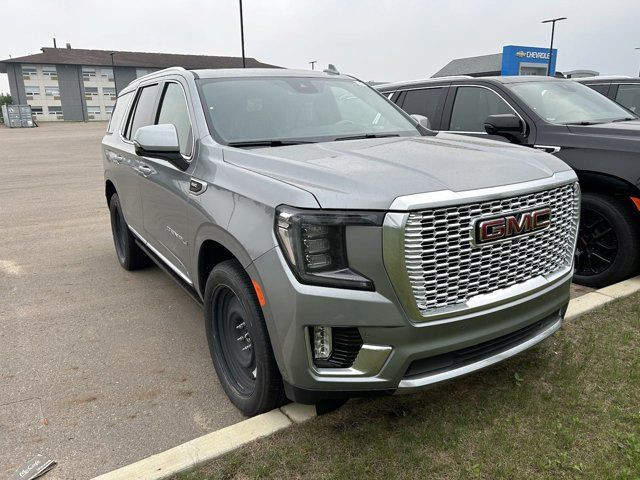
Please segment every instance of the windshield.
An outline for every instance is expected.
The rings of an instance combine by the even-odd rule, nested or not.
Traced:
[[[571,81],[553,81],[551,82],[532,82],[511,84],[507,86],[516,94],[543,119],[551,123],[564,124],[583,124],[602,123],[633,117],[631,113],[601,94],[581,84]]]
[[[410,121],[385,99],[360,81],[341,78],[289,77],[253,77],[249,78],[224,78],[203,80],[200,85],[205,110],[209,117],[210,127],[221,140],[231,145],[258,143],[262,141],[270,142],[274,145],[301,142],[331,141],[353,138],[363,138],[380,136],[419,135],[417,130]]]

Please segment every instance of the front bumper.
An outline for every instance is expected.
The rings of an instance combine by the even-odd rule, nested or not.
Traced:
[[[540,342],[559,328],[569,299],[571,272],[553,280],[545,287],[480,311],[458,315],[447,321],[414,323],[406,314],[378,258],[365,260],[366,251],[381,251],[383,246],[369,244],[367,249],[355,249],[350,251],[362,251],[363,258],[352,258],[359,266],[359,271],[375,281],[376,291],[371,292],[302,285],[295,279],[279,249],[275,248],[255,260],[248,272],[261,283],[267,300],[263,309],[275,356],[284,380],[288,396],[297,402],[312,403],[326,399],[388,393],[410,392],[432,384],[464,375],[506,359]],[[364,346],[350,369],[318,369],[312,363],[307,328],[313,325],[358,327]],[[489,349],[487,355],[462,364],[454,362],[440,369],[431,369],[424,374],[407,374],[415,361],[433,357],[438,358],[523,331],[537,322],[539,326],[514,343],[505,343],[502,349]],[[372,235],[359,229],[347,239],[349,243],[359,244],[358,232],[370,240]]]

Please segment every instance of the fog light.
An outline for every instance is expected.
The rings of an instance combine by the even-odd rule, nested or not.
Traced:
[[[313,351],[314,359],[327,359],[331,356],[332,350],[332,332],[331,327],[323,326],[313,326]]]

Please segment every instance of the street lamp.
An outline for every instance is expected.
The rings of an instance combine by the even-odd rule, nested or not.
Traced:
[[[243,68],[246,68],[245,55],[244,39],[243,18],[243,13],[242,0],[239,0],[240,14],[240,22],[241,34],[242,56],[242,64]]]
[[[553,50],[554,33],[555,29],[555,23],[559,21],[566,20],[568,17],[559,17],[542,21],[541,23],[552,23],[551,40],[549,53],[548,66],[548,76],[551,76],[551,70]]]
[[[118,92],[116,80],[115,67],[114,58],[115,52],[111,52],[110,54],[112,66],[112,71],[114,83],[114,87],[117,97]]]
[[[315,63],[316,65],[317,61],[309,61],[311,62],[307,62],[311,65],[313,71],[314,69],[315,71]]]

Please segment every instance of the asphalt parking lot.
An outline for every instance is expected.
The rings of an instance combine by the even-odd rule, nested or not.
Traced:
[[[0,478],[6,478],[33,454],[43,453],[59,463],[46,479],[90,478],[244,419],[226,398],[218,383],[209,357],[200,308],[165,274],[156,267],[130,274],[119,267],[114,253],[103,187],[100,141],[106,124],[48,123],[36,129],[0,129],[0,273]],[[574,296],[588,289],[575,289]]]
[[[59,463],[46,479],[84,479],[103,473],[244,419],[221,390],[211,363],[200,308],[165,274],[156,267],[132,274],[121,269],[114,254],[104,193],[99,143],[106,126],[102,123],[72,124],[44,124],[38,129],[8,129],[0,125],[0,368],[0,478],[6,478],[33,454],[43,453]]]

